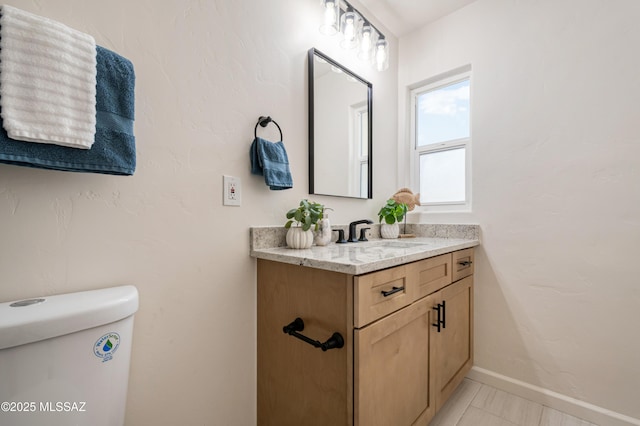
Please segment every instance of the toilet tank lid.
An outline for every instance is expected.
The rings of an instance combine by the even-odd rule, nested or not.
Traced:
[[[135,286],[129,285],[58,295],[46,296],[14,302],[0,303],[0,349],[8,348],[76,332],[111,323],[133,315],[138,310],[138,292]]]

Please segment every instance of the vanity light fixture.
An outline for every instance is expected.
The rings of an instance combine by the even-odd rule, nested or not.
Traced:
[[[320,28],[320,32],[325,35],[334,35],[340,32],[342,38],[340,44],[343,49],[358,49],[357,57],[366,62],[372,63],[379,72],[388,69],[389,63],[389,45],[383,34],[346,0],[321,0],[324,10],[324,22]]]

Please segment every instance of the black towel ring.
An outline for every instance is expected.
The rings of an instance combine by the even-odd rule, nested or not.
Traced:
[[[282,131],[279,125],[269,116],[265,117],[266,116],[260,116],[254,130],[254,137],[257,137],[257,129],[258,125],[265,127],[271,122],[275,124],[278,129],[280,133],[280,139],[282,142],[283,138]]]

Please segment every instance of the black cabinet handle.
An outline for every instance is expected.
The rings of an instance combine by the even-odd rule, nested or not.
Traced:
[[[442,308],[442,327],[443,329],[446,328],[446,308],[445,304],[446,302],[444,299],[441,304]]]
[[[406,288],[402,287],[398,287],[394,286],[393,285],[392,290],[388,291],[381,291],[381,294],[385,297],[387,297],[391,295],[404,290]]]
[[[462,261],[458,262],[458,265],[460,265],[464,267],[469,266],[474,262],[471,261]]]
[[[344,340],[340,333],[334,332],[330,338],[323,343],[312,339],[297,332],[304,330],[304,321],[298,317],[289,324],[283,327],[283,332],[299,339],[317,348],[320,348],[325,351],[336,348],[342,348],[344,345]]]
[[[431,325],[437,327],[437,332],[440,332],[441,330],[441,305],[439,304],[432,308],[432,309],[437,311],[437,319],[436,323],[434,323]]]
[[[445,320],[445,301],[441,302],[443,303],[439,303],[434,307],[432,309],[437,311],[437,319],[436,323],[433,323],[432,326],[437,327],[437,332],[441,332],[441,329],[444,329],[446,321]]]

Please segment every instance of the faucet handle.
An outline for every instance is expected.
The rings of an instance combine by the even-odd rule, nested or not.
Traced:
[[[370,228],[366,227],[368,228],[361,228],[360,231],[360,236],[358,241],[364,242],[369,240],[366,238],[366,231],[370,229]]]
[[[338,237],[336,241],[338,244],[346,243],[347,241],[344,236],[344,230],[342,229],[334,229],[333,232],[338,232]]]

